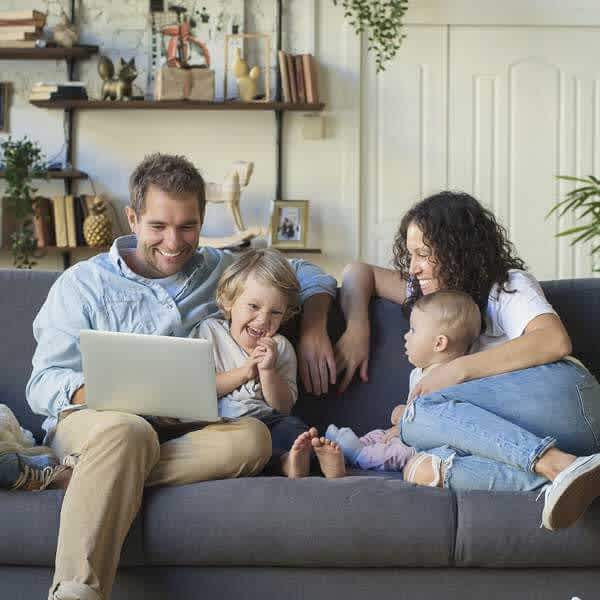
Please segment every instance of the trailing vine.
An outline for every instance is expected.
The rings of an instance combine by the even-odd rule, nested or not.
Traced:
[[[344,15],[354,29],[357,35],[366,33],[368,42],[368,51],[374,53],[377,73],[385,70],[386,63],[393,59],[401,45],[402,41],[406,36],[402,30],[403,26],[402,19],[408,7],[408,0],[333,0],[334,5],[341,5],[344,10]]]

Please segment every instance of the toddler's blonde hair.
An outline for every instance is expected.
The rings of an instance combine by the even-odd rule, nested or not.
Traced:
[[[413,308],[426,312],[430,311],[434,313],[433,318],[437,319],[441,328],[440,334],[446,335],[453,349],[463,354],[467,352],[475,340],[479,337],[481,330],[481,314],[477,305],[471,296],[465,292],[452,290],[443,290],[424,295],[418,299]]]
[[[253,249],[246,252],[225,270],[219,281],[216,293],[216,300],[219,307],[229,320],[230,316],[227,306],[231,306],[242,293],[247,279],[251,275],[264,284],[275,288],[284,296],[286,303],[286,309],[282,321],[285,322],[300,311],[300,287],[296,276],[288,261],[278,250],[271,248],[266,249]]]

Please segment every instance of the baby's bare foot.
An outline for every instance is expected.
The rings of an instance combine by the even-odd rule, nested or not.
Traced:
[[[342,451],[338,444],[329,440],[324,437],[314,437],[312,440],[312,445],[324,476],[327,478],[337,478],[346,476],[345,464]]]
[[[314,436],[311,435],[311,431],[307,431],[298,436],[289,452],[282,457],[282,470],[287,477],[294,479],[308,476],[310,468],[310,459],[312,451],[311,441]]]

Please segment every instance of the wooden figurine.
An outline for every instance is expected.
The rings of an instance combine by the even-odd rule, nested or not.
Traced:
[[[72,24],[64,11],[62,11],[60,22],[55,27],[53,31],[53,39],[56,44],[62,47],[72,47],[77,43],[78,35],[77,27],[73,24]]]
[[[207,203],[224,204],[229,212],[233,221],[236,232],[232,236],[220,237],[208,237],[202,236],[199,243],[203,246],[222,247],[234,246],[238,245],[264,233],[260,228],[246,228],[240,210],[240,204],[241,192],[248,184],[252,174],[254,165],[252,162],[237,161],[233,163],[231,170],[222,183],[215,183],[209,182],[205,183],[206,199]]]
[[[234,60],[232,64],[232,72],[236,79],[241,100],[245,102],[252,102],[257,94],[257,84],[260,73],[260,69],[257,65],[250,70],[246,60],[241,57],[241,48],[236,48]]]

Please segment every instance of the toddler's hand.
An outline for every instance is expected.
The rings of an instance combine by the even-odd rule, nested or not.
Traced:
[[[254,356],[254,352],[252,355],[248,357],[248,358],[244,364],[244,368],[246,369],[246,380],[249,381],[258,377],[258,368],[257,366],[258,362],[258,358]]]
[[[405,410],[406,410],[406,405],[402,404],[401,404],[397,406],[396,406],[393,411],[391,415],[391,422],[393,425],[397,425],[400,421],[401,420]]]
[[[276,364],[278,355],[276,342],[271,337],[262,337],[251,355],[257,359],[257,365],[259,372],[267,370],[274,369]]]

